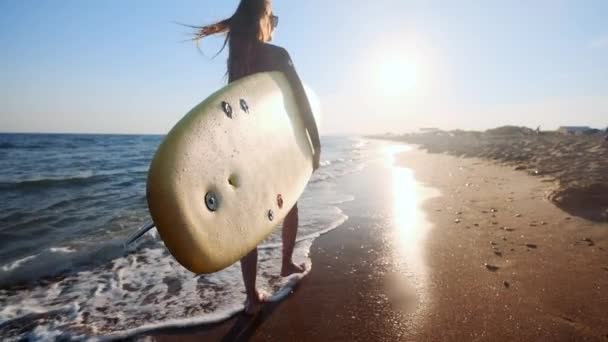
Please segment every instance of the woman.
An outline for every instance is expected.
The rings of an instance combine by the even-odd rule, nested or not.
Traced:
[[[249,75],[260,72],[275,71],[281,71],[286,75],[296,95],[298,107],[314,147],[313,170],[319,167],[320,147],[318,132],[305,91],[286,50],[280,47],[268,43],[272,38],[273,32],[278,24],[278,17],[273,14],[271,0],[241,0],[236,12],[229,18],[208,26],[199,27],[194,39],[198,42],[201,38],[220,33],[227,34],[224,46],[228,45],[229,51],[227,66],[228,81],[232,82]],[[281,276],[287,276],[294,273],[301,273],[305,271],[304,265],[293,264],[292,257],[298,225],[298,209],[296,203],[284,220],[282,234],[283,250]],[[255,285],[257,269],[257,247],[241,260],[242,273],[246,290],[247,300],[245,310],[246,314],[252,314],[258,311],[265,299],[257,290]]]

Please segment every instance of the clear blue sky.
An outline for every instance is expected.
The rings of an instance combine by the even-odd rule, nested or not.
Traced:
[[[347,133],[399,132],[423,126],[447,128],[481,129],[506,124],[513,124],[551,128],[561,125],[589,125],[605,128],[608,123],[608,1],[441,1],[273,0],[274,12],[281,17],[274,43],[288,48],[301,77],[319,95],[324,110],[321,130],[324,134]],[[183,42],[191,31],[174,23],[203,24],[229,16],[238,4],[235,0],[162,1],[151,0],[2,0],[0,6],[0,131],[164,133],[187,111],[224,83],[225,53],[213,60],[200,54],[191,42]],[[415,69],[415,80],[397,91],[398,78],[390,75],[379,78],[383,66],[390,63],[405,70]],[[217,51],[222,40],[214,39],[203,44],[203,49],[209,57]]]

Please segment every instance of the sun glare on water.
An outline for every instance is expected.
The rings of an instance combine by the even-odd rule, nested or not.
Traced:
[[[377,64],[376,71],[376,80],[379,91],[386,96],[393,96],[408,95],[415,91],[419,76],[419,69],[418,65],[414,60],[403,57],[393,57],[381,61]]]

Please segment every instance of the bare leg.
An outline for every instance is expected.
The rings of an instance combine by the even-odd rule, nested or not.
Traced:
[[[245,287],[247,299],[245,309],[245,314],[253,314],[259,311],[264,300],[257,291],[256,286],[257,264],[258,252],[257,254],[257,247],[241,259],[241,269]]]
[[[301,273],[305,271],[305,265],[295,265],[292,260],[292,256],[295,244],[298,226],[298,209],[297,202],[284,219],[282,233],[283,250],[282,265],[281,276],[284,277],[294,273]]]

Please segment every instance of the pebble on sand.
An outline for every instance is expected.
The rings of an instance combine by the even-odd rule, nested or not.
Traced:
[[[590,238],[587,237],[581,240],[588,243],[588,246],[593,246],[595,245],[593,240]]]
[[[521,217],[522,215],[518,213],[518,214],[515,215],[515,217]]]
[[[510,283],[509,282],[505,280],[504,282],[503,280],[503,284],[505,288],[509,288],[510,287]]]
[[[537,245],[536,244],[528,243],[527,242],[526,247],[534,249],[538,248],[537,247]]]
[[[494,272],[498,270],[500,268],[497,266],[486,263],[484,263],[484,265],[488,271]]]

